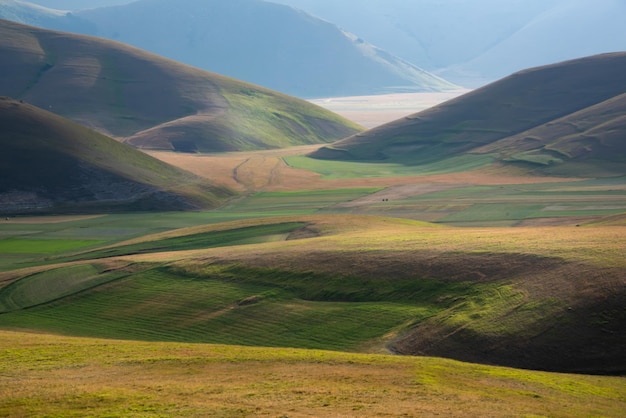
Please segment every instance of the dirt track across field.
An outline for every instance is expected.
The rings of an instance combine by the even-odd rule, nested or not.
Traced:
[[[324,180],[320,174],[291,167],[284,160],[285,156],[304,155],[316,150],[323,145],[308,145],[284,149],[249,152],[242,152],[204,155],[149,151],[151,155],[173,165],[180,167],[212,181],[244,193],[252,193],[260,191],[292,191],[371,187],[385,189],[377,193],[345,204],[352,208],[371,205],[384,199],[396,200],[452,188],[475,185],[492,185],[527,184],[563,181],[558,178],[527,176],[520,172],[518,176],[509,169],[505,171],[496,167],[468,172],[425,176],[409,176]],[[366,127],[373,127],[412,114],[463,94],[467,89],[443,93],[416,93],[318,99],[311,101],[321,106],[336,112]]]
[[[464,185],[489,185],[528,184],[563,181],[567,180],[550,177],[536,177],[506,174],[496,168],[479,170],[469,172],[422,176],[411,176],[325,180],[320,174],[290,167],[282,158],[287,156],[308,154],[322,145],[311,145],[278,150],[204,155],[163,152],[149,152],[152,156],[211,180],[239,191],[253,192],[258,191],[281,191],[318,190],[342,188],[375,187],[390,188],[382,198],[402,198]]]

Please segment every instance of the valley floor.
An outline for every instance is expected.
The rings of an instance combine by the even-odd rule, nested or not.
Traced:
[[[626,379],[619,377],[549,373],[468,363],[423,356],[432,355],[481,363],[540,369],[613,374],[624,373],[626,186],[625,178],[582,179],[532,176],[521,170],[486,164],[452,173],[434,165],[424,172],[398,164],[321,162],[306,157],[318,145],[267,151],[214,154],[149,153],[241,193],[222,207],[212,211],[6,218],[0,227],[0,416],[346,416],[555,416],[623,416],[626,409]],[[372,104],[349,98],[332,101],[372,124],[401,110],[396,106],[376,113]]]

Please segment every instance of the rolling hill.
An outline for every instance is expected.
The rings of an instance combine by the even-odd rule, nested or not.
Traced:
[[[306,102],[239,81],[193,68],[111,41],[36,28],[0,19],[0,54],[3,64],[0,68],[0,94],[19,99],[61,115],[88,127],[141,148],[197,152],[276,148],[336,140],[361,130],[358,126],[330,112]]]
[[[355,352],[386,352],[454,358],[458,360],[544,370],[622,375],[626,367],[626,294],[623,253],[616,251],[626,243],[623,224],[522,228],[449,227],[404,219],[368,216],[319,214],[248,219],[165,231],[111,244],[54,252],[32,269],[10,269],[0,274],[0,328],[117,339],[210,343],[264,347],[288,347]],[[30,243],[33,258],[58,232],[31,233],[27,236],[8,229],[8,237],[0,241],[0,249]],[[63,227],[65,244],[84,236],[98,237],[97,229],[88,236],[79,226],[115,224],[123,234],[125,224],[118,218],[80,221]]]
[[[319,97],[356,95],[403,91],[434,91],[456,89],[456,86],[351,34],[345,32],[333,24],[287,6],[256,0],[221,1],[217,0],[186,0],[173,2],[169,0],[149,0],[124,5],[72,12],[72,21],[62,17],[56,27],[66,22],[68,30],[120,41],[193,66],[243,80],[298,97]],[[74,20],[81,20],[82,26],[78,25]]]
[[[36,212],[52,213],[85,213],[98,211],[165,210],[189,210],[214,207],[233,195],[226,189],[211,185],[208,181],[166,164],[130,147],[39,108],[7,98],[0,98],[0,213],[5,214],[20,214]]]
[[[348,160],[393,161],[411,165],[416,165],[449,159],[460,156],[490,156],[494,163],[522,166],[539,173],[578,176],[606,176],[626,174],[626,142],[623,138],[626,84],[626,53],[614,53],[594,56],[526,70],[430,109],[361,134],[347,138],[311,154],[317,158]]]

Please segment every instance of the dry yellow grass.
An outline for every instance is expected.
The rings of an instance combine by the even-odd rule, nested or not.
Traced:
[[[195,258],[212,257],[223,259],[252,260],[271,260],[272,254],[302,260],[295,265],[302,267],[308,262],[304,254],[325,253],[336,253],[340,256],[347,253],[363,253],[365,258],[368,252],[379,251],[389,254],[396,253],[408,254],[412,252],[451,253],[533,254],[538,256],[557,258],[571,262],[581,262],[599,267],[626,268],[626,231],[622,225],[594,226],[552,226],[511,228],[507,227],[448,227],[416,221],[361,215],[309,215],[247,220],[190,228],[132,240],[127,243],[194,233],[207,232],[254,225],[284,222],[305,222],[320,236],[311,239],[171,253],[171,259],[166,253],[129,256],[135,260],[191,260]],[[328,269],[334,271],[345,269],[340,265],[328,265]]]
[[[442,359],[353,354],[287,349],[273,349],[193,344],[124,342],[107,340],[81,339],[3,331],[0,335],[0,415],[10,417],[53,416],[126,416],[132,417],[169,416],[189,417],[278,416],[298,417],[467,416],[496,417],[543,416],[559,417],[586,416],[619,417],[626,408],[626,381],[622,378],[554,374],[475,365]]]

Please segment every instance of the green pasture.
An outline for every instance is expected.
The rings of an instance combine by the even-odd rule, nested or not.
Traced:
[[[1,328],[26,328],[71,335],[156,341],[179,341],[267,346],[281,346],[343,350],[354,350],[363,344],[381,337],[392,329],[433,314],[433,308],[426,304],[382,300],[347,303],[336,300],[305,300],[292,290],[267,283],[254,277],[243,277],[239,280],[229,274],[222,276],[217,271],[205,276],[185,275],[180,272],[157,268],[133,275],[67,298],[25,310],[17,310],[0,316]],[[18,297],[9,287],[0,292],[0,297]],[[22,280],[37,282],[32,285],[42,284],[35,277]],[[26,303],[16,299],[15,304]]]
[[[617,214],[626,212],[626,188],[614,178],[604,181],[581,181],[537,184],[459,187],[386,202],[378,202],[368,207],[358,209],[361,213],[376,214],[432,221],[447,224],[496,226],[513,225],[522,220],[542,218],[593,217]]]
[[[188,227],[247,219],[295,215],[303,215],[330,210],[336,204],[353,200],[380,190],[376,188],[358,188],[315,191],[291,192],[261,192],[248,197],[235,200],[223,208],[202,212],[150,212],[144,213],[110,214],[92,218],[51,223],[44,223],[34,220],[30,223],[24,218],[12,218],[21,222],[0,221],[0,271],[24,266],[30,263],[40,263],[45,261],[41,257],[52,257],[59,258],[62,254],[75,252],[83,249],[113,244],[122,241],[147,235]],[[198,243],[196,247],[187,245],[186,249],[197,248],[202,245],[213,246],[219,245],[219,239],[225,239],[225,245],[231,245],[260,242],[264,239],[251,237],[252,241],[246,241],[245,235],[239,238],[220,236],[217,241]],[[172,242],[166,244],[180,245]]]
[[[224,210],[233,213],[237,213],[256,214],[260,217],[269,216],[296,215],[311,214],[319,211],[323,209],[326,211],[331,210],[334,205],[358,199],[381,190],[380,188],[355,188],[351,189],[336,189],[289,192],[260,192],[241,200],[237,200],[225,207]]]
[[[301,222],[290,222],[230,229],[222,231],[185,235],[178,237],[159,239],[132,244],[117,246],[110,248],[91,251],[68,257],[70,260],[93,259],[140,253],[151,253],[163,251],[179,251],[206,248],[211,248],[234,245],[254,244],[282,240],[286,238],[288,234],[305,225]]]
[[[354,351],[375,345],[381,346],[388,335],[425,320],[439,322],[452,329],[466,323],[477,333],[486,332],[494,335],[515,333],[559,308],[558,303],[546,302],[543,309],[533,311],[536,315],[500,326],[496,319],[524,307],[523,295],[511,286],[498,284],[448,283],[432,279],[411,279],[382,280],[224,265],[199,268],[146,266],[144,271],[128,275],[98,272],[94,266],[85,265],[28,276],[0,290],[0,307],[6,312],[0,316],[0,327],[5,329],[24,328],[67,335],[157,341],[173,341]]]
[[[93,246],[104,242],[99,240],[53,239],[39,239],[17,238],[0,239],[0,253],[17,254],[25,253],[46,254],[51,254],[60,253],[81,248]]]
[[[593,180],[540,184],[460,187],[416,196],[374,203],[356,208],[334,208],[337,204],[358,199],[381,190],[377,188],[336,189],[292,192],[261,192],[235,200],[223,208],[204,212],[177,212],[118,214],[54,223],[0,222],[0,270],[22,267],[29,264],[46,262],[45,258],[59,258],[65,254],[92,249],[151,234],[187,227],[245,219],[318,213],[344,213],[348,212],[397,217],[460,225],[502,226],[515,224],[523,220],[540,218],[595,217],[626,212],[626,191],[623,177]],[[205,246],[232,245],[264,241],[263,236],[273,233],[250,232],[252,241],[246,241],[245,235],[239,243],[237,237],[218,236],[211,242],[200,240],[193,245],[179,242],[164,242],[159,248],[173,247],[190,249]],[[147,250],[128,248],[129,252]]]
[[[28,308],[49,302],[95,287],[123,276],[123,272],[116,272],[104,273],[96,265],[87,264],[58,268],[38,273],[13,283],[0,290],[0,313],[8,312]]]
[[[428,175],[458,172],[475,169],[489,165],[493,161],[489,155],[469,154],[417,165],[415,161],[404,161],[395,157],[392,162],[379,161],[369,162],[357,162],[315,159],[304,156],[293,156],[283,158],[292,167],[322,174],[324,179],[342,179],[388,177],[418,175]]]

